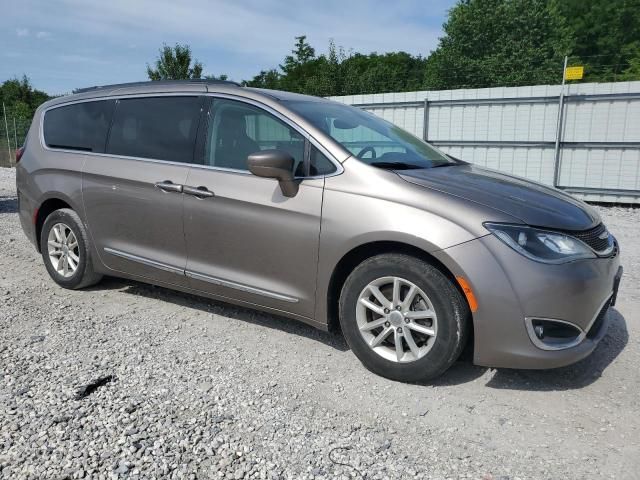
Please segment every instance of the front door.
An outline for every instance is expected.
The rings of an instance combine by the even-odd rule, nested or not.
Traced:
[[[180,191],[187,179],[193,156],[196,135],[203,98],[195,96],[162,96],[118,100],[105,155],[87,157],[83,172],[83,199],[92,239],[98,254],[106,266],[114,270],[144,277],[148,279],[180,285],[188,284],[184,272],[186,261],[186,249],[183,230],[183,196]]]
[[[292,198],[284,197],[276,180],[253,176],[247,169],[246,159],[249,154],[262,149],[276,148],[288,151],[297,160],[293,170],[304,173],[306,140],[300,133],[273,115],[256,106],[234,100],[214,99],[209,113],[202,153],[204,165],[192,167],[186,185],[206,191],[203,195],[184,194],[185,234],[188,255],[186,271],[192,288],[210,293],[309,317],[313,316],[322,200],[324,180],[320,178],[303,180],[297,195]]]

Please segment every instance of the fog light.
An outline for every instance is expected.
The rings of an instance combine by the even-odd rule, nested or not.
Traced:
[[[540,325],[538,325],[534,327],[535,336],[536,335],[539,339],[543,339],[544,337],[544,327]]]
[[[560,350],[573,347],[581,343],[584,339],[586,334],[581,328],[569,322],[561,320],[545,318],[537,318],[527,317],[525,320],[527,331],[532,342],[539,348],[546,350]]]

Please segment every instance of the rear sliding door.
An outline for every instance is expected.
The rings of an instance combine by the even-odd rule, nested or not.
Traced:
[[[204,97],[197,96],[159,96],[121,99],[116,102],[104,155],[89,155],[84,165],[82,192],[90,233],[99,255],[105,265],[113,270],[177,285],[185,285],[186,251],[183,228],[183,196],[180,188],[187,180],[189,169],[194,156],[194,146]]]

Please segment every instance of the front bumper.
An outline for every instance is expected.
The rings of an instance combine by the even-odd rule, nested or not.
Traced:
[[[474,328],[474,363],[485,366],[529,369],[558,367],[577,362],[591,353],[606,333],[608,317],[605,312],[611,302],[615,301],[616,279],[620,266],[618,254],[607,258],[581,260],[559,265],[542,264],[528,259],[509,248],[492,235],[486,236],[436,253],[437,257],[457,275],[462,276],[469,282],[478,302],[478,310],[473,314]],[[585,333],[578,343],[568,348],[550,350],[541,348],[534,343],[527,328],[526,318],[558,319],[576,326]]]

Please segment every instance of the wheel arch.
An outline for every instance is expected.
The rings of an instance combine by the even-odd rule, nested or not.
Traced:
[[[34,218],[36,238],[36,247],[38,252],[41,252],[40,241],[43,226],[46,219],[53,212],[60,209],[67,208],[76,211],[68,201],[58,196],[51,196],[53,197],[46,198],[40,205],[37,210]]]
[[[418,258],[434,266],[446,276],[460,293],[468,306],[468,300],[455,276],[447,266],[434,256],[422,249],[411,244],[395,241],[373,241],[355,247],[342,256],[334,268],[329,283],[327,298],[327,327],[329,331],[340,332],[338,313],[338,306],[341,290],[348,276],[356,266],[365,260],[376,255],[391,253],[399,253]],[[473,314],[469,316],[470,325],[467,346],[473,349]],[[472,350],[469,354],[473,354]]]

